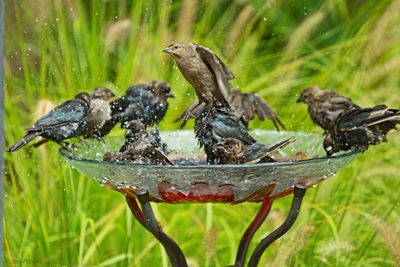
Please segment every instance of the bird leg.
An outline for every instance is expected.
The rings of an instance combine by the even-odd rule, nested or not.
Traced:
[[[39,141],[31,145],[32,147],[36,148],[49,141],[49,140],[44,138]]]

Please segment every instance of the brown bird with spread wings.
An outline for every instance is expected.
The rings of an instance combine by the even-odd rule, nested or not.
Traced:
[[[200,102],[194,108],[203,103],[208,106],[222,106],[230,108],[230,106],[226,98],[227,94],[230,89],[229,80],[234,79],[234,76],[231,70],[208,48],[194,43],[187,45],[174,42],[164,49],[162,50],[167,53],[173,58],[184,77],[193,87]]]

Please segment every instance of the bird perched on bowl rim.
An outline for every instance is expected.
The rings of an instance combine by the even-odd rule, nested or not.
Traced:
[[[26,135],[10,147],[8,148],[8,152],[15,152],[37,137],[40,136],[45,138],[37,143],[36,147],[50,140],[62,145],[64,140],[82,135],[86,128],[85,123],[86,123],[86,119],[90,111],[90,95],[86,93],[78,93],[74,99],[66,101],[52,109],[51,111],[37,120],[32,127],[26,129]]]
[[[353,103],[351,99],[347,98],[332,90],[322,90],[316,86],[312,86],[304,89],[301,93],[297,101],[299,103],[304,103],[308,105],[308,112],[312,120],[315,124],[319,126],[326,132],[331,131],[335,126],[338,119],[341,114],[348,111],[352,109],[359,108],[359,106]]]
[[[208,106],[222,106],[230,108],[229,103],[226,98],[229,90],[230,90],[229,80],[234,79],[234,75],[224,62],[211,50],[208,48],[195,43],[189,44],[189,45],[173,42],[163,49],[163,51],[169,54],[175,61],[184,78],[191,84],[195,91],[199,101],[198,105],[204,103]]]
[[[334,128],[325,136],[323,145],[328,157],[341,150],[346,151],[356,147],[367,149],[369,145],[376,145],[383,141],[386,141],[386,136],[389,131],[396,128],[396,125],[400,123],[400,114],[397,109],[391,109],[384,105],[376,105],[378,106],[367,108],[358,108],[352,109],[340,115]]]

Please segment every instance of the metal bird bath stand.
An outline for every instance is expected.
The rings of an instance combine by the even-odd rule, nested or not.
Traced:
[[[247,165],[193,165],[193,161],[180,161],[181,165],[168,166],[102,162],[102,155],[109,150],[117,150],[119,145],[123,143],[122,139],[111,138],[104,144],[100,143],[92,146],[79,148],[71,152],[61,148],[60,152],[66,161],[79,171],[124,194],[131,211],[140,224],[147,230],[162,244],[166,251],[173,267],[182,267],[187,266],[185,256],[176,242],[163,232],[156,219],[149,202],[180,203],[195,202],[200,203],[213,202],[237,204],[244,202],[262,202],[261,208],[244,233],[238,247],[235,263],[232,267],[244,266],[250,242],[257,230],[267,217],[274,199],[294,193],[293,199],[289,213],[283,224],[260,241],[252,253],[247,265],[252,267],[257,266],[262,255],[269,245],[286,233],[294,223],[299,213],[301,204],[307,188],[335,174],[338,169],[349,163],[361,152],[353,151],[328,158],[319,156],[324,154],[321,148],[321,136],[316,134],[293,132],[277,132],[257,130],[252,133],[261,143],[272,143],[292,136],[296,137],[296,142],[284,149],[285,157],[288,161]],[[168,147],[186,157],[198,153],[198,149],[192,131],[163,132],[161,138],[167,143]],[[302,155],[306,154],[308,159],[300,160],[293,156],[300,151]],[[175,144],[178,139],[180,144]]]

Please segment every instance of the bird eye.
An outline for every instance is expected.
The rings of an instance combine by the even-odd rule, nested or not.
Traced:
[[[178,49],[178,45],[177,47],[176,45],[172,48],[177,49]]]

